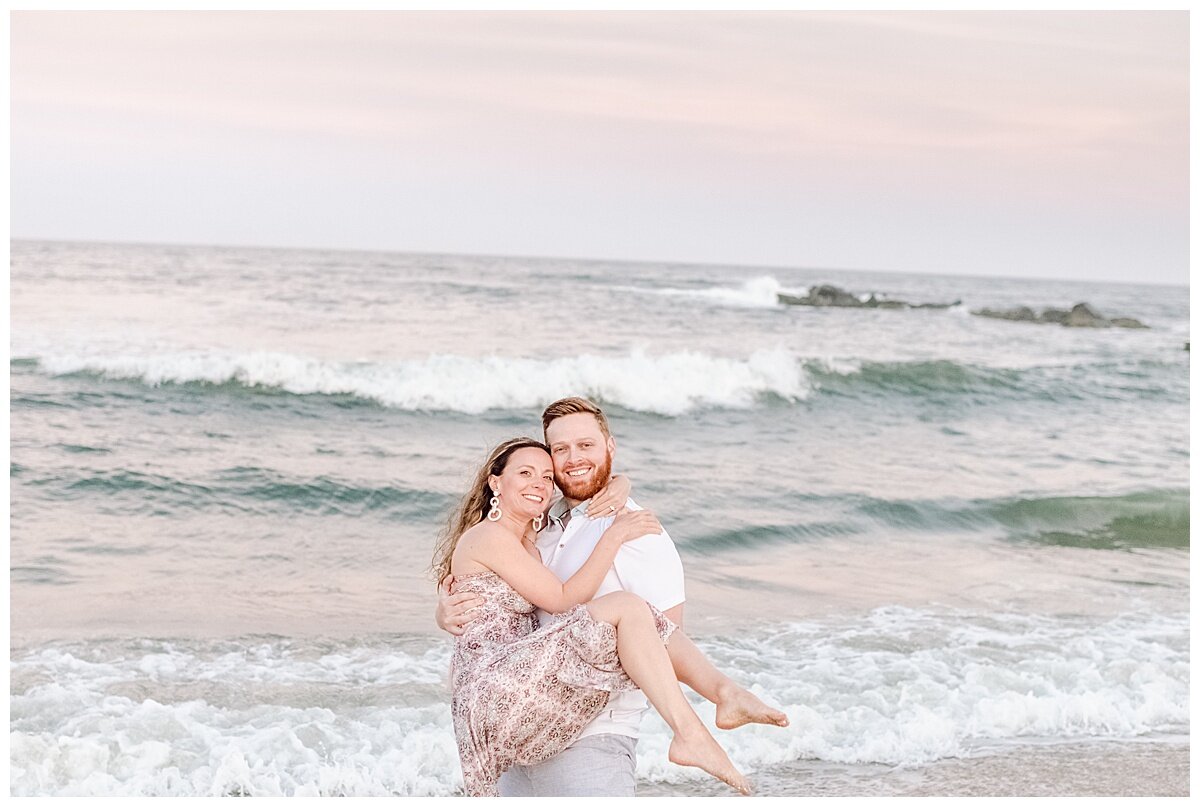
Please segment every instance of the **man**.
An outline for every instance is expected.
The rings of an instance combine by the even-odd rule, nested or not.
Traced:
[[[587,518],[587,504],[609,481],[616,447],[605,416],[598,406],[584,398],[572,397],[553,402],[542,414],[545,439],[551,450],[555,480],[565,496],[551,508],[548,525],[539,536],[538,548],[547,567],[564,582],[580,568],[616,515],[616,506],[608,517]],[[615,695],[570,748],[541,764],[510,769],[498,781],[502,796],[635,796],[636,745],[640,723],[649,703],[639,689]],[[682,562],[666,530],[623,544],[596,597],[620,590],[632,592],[659,608],[676,624],[683,625],[684,581]],[[457,635],[471,618],[470,609],[482,603],[473,595],[448,596],[444,587],[435,618],[440,628]],[[717,680],[686,682],[706,697],[723,683]],[[630,498],[625,505],[630,510],[642,509]],[[539,609],[539,621],[550,617]]]

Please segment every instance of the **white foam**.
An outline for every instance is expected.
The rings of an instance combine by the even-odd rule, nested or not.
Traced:
[[[390,362],[334,362],[281,353],[200,351],[113,354],[61,353],[37,356],[41,370],[53,375],[88,371],[115,379],[133,379],[152,385],[195,382],[267,387],[297,394],[352,395],[404,410],[448,410],[475,414],[491,409],[535,409],[563,396],[581,394],[634,410],[674,416],[699,408],[749,408],[765,393],[791,400],[801,400],[812,392],[799,357],[783,349],[757,350],[745,358],[729,358],[691,351],[652,355],[638,348],[623,356],[584,355],[554,359],[434,355],[424,359]]]
[[[320,655],[293,648],[287,642],[235,648],[181,649],[169,643],[142,642],[139,647],[109,648],[82,646],[47,648],[14,662],[13,681],[39,681],[11,700],[10,779],[12,794],[99,795],[452,795],[462,786],[443,679],[448,665],[448,642],[427,642],[423,650],[355,646]]]
[[[1097,625],[1074,619],[1011,615],[982,617],[949,611],[938,613],[891,606],[875,610],[865,622],[831,633],[812,623],[789,625],[758,641],[720,640],[701,644],[715,664],[788,713],[792,726],[785,731],[755,725],[719,735],[732,759],[746,770],[801,759],[914,766],[945,758],[967,756],[977,746],[998,741],[1081,738],[1130,739],[1155,732],[1186,733],[1189,721],[1188,615],[1128,616]],[[683,782],[704,776],[666,762],[670,733],[656,713],[646,719],[638,747],[639,775],[654,781]],[[698,713],[712,726],[714,708],[695,698]],[[759,672],[745,674],[753,659],[762,659]]]
[[[805,293],[784,288],[774,276],[759,276],[732,287],[721,286],[701,289],[687,288],[650,289],[653,293],[668,296],[704,300],[719,304],[739,307],[762,308],[771,308],[779,306],[778,293],[789,293],[801,296]]]
[[[452,795],[462,787],[445,685],[450,643],[441,637],[314,646],[282,641],[206,645],[142,641],[55,645],[11,657],[10,788],[13,795]],[[1004,742],[1081,738],[1131,739],[1151,733],[1187,734],[1189,722],[1189,615],[1131,615],[1099,623],[1079,618],[981,614],[888,607],[841,625],[811,622],[787,624],[698,641],[716,665],[789,714],[791,728],[749,726],[717,735],[736,763],[748,771],[804,759],[914,766]],[[668,730],[660,718],[650,713],[637,748],[640,778],[673,783],[699,779],[704,774],[667,763]],[[712,727],[714,707],[695,698],[701,717]]]

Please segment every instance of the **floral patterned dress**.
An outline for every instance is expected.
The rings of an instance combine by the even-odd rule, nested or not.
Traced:
[[[476,593],[485,599],[481,615],[467,624],[463,634],[457,637],[451,667],[453,723],[467,792],[473,796],[497,795],[496,782],[508,767],[540,763],[567,748],[607,703],[611,693],[637,688],[619,665],[615,626],[594,619],[583,604],[573,607],[539,630],[534,606],[492,571],[457,576],[454,591]],[[660,637],[665,643],[676,626],[655,607],[650,606]]]

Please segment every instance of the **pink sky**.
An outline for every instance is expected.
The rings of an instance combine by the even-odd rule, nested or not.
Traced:
[[[1188,265],[1188,20],[1186,12],[936,13],[359,13],[16,12],[11,36],[12,230],[14,237],[268,245],[618,258],[1187,283]]]

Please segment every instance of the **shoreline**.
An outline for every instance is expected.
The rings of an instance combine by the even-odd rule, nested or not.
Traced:
[[[1048,741],[998,747],[972,757],[942,759],[921,766],[907,767],[806,760],[760,769],[749,774],[759,796],[890,796],[1027,797],[1068,796],[1125,797],[1177,797],[1190,795],[1190,736],[1167,737],[1139,740]],[[703,796],[729,795],[719,783],[700,782],[676,783],[638,781],[638,797]]]

